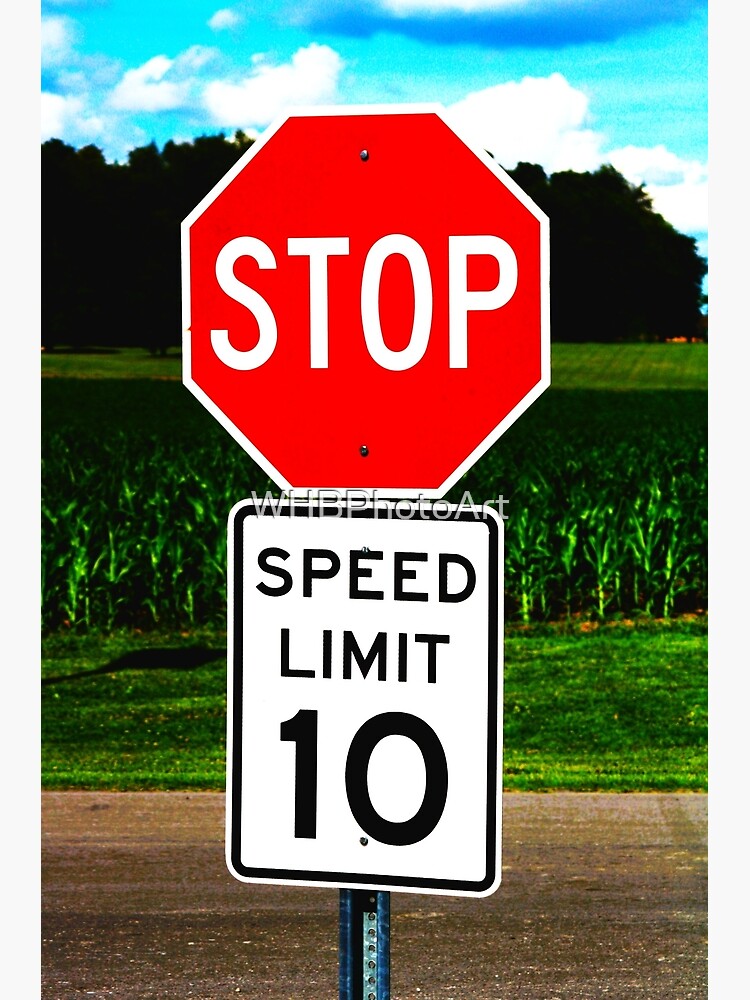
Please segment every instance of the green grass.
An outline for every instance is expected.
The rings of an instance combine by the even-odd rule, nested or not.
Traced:
[[[504,786],[505,790],[702,791],[706,789],[706,624],[697,620],[666,624],[605,626],[587,631],[546,627],[509,631],[505,648]],[[51,637],[43,641],[42,737],[43,787],[134,790],[173,789],[223,789],[225,773],[226,678],[224,635],[206,630],[192,633],[71,637]]]
[[[554,575],[554,559],[568,558],[563,543],[592,520],[585,496],[613,497],[618,511],[651,520],[659,528],[658,503],[675,503],[690,522],[685,534],[690,556],[700,563],[692,598],[694,608],[705,608],[703,520],[705,516],[706,346],[678,344],[630,345],[552,345],[552,389],[541,397],[452,491],[454,501],[468,488],[478,502],[502,493],[510,502],[506,512],[537,533],[515,539],[521,568],[535,562],[529,599],[538,603],[550,590],[543,573]],[[658,622],[644,615],[634,624],[509,627],[505,652],[504,787],[508,790],[706,790],[706,630],[704,618]],[[74,549],[80,558],[95,535],[86,505],[101,503],[111,526],[139,546],[151,545],[165,499],[174,542],[198,532],[221,577],[219,548],[202,522],[224,521],[231,502],[270,485],[265,476],[180,383],[180,355],[173,350],[163,359],[135,349],[111,353],[58,353],[42,355],[43,480],[47,494],[66,498],[68,518],[81,520],[83,532]],[[224,786],[226,705],[224,604],[208,618],[196,607],[195,626],[175,631],[149,617],[147,630],[56,632],[43,640],[42,739],[44,788],[161,789],[220,789]],[[52,568],[75,582],[72,544],[45,527]],[[619,587],[625,554],[614,550],[599,574]],[[163,593],[166,563],[145,552],[156,571],[137,579]],[[204,565],[194,572],[183,558],[178,583],[186,589],[209,578]],[[607,522],[613,543],[632,547],[626,535]],[[135,516],[119,503],[126,478],[133,473],[123,499],[134,506]],[[671,530],[652,539],[655,546],[678,536]],[[119,570],[111,563],[98,563],[115,579]],[[166,590],[176,598],[181,591],[174,581]],[[116,599],[113,582],[101,590]],[[509,522],[508,555],[513,558]]]
[[[552,345],[551,380],[553,388],[570,389],[582,388],[619,391],[635,389],[644,390],[706,390],[708,385],[708,345],[704,343],[602,344],[578,344],[556,343]]]
[[[553,343],[551,347],[552,386],[556,388],[582,388],[616,390],[639,389],[682,389],[705,390],[707,386],[708,346],[704,344],[579,344]],[[102,348],[83,351],[58,350],[43,353],[41,359],[41,374],[50,377],[109,379],[147,378],[181,380],[181,358],[179,349],[171,348],[165,357],[153,356],[141,348]]]
[[[634,791],[639,790],[701,791],[706,789],[707,700],[706,637],[700,626],[654,624],[643,630],[630,625],[608,626],[589,633],[556,634],[552,631],[524,638],[510,638],[506,644],[504,787],[514,790]]]
[[[508,616],[527,622],[581,615],[602,619],[639,613],[660,617],[706,609],[706,393],[694,390],[631,390],[627,392],[552,388],[531,407],[447,494],[457,504],[468,490],[475,503],[504,496],[506,521],[505,596]],[[76,379],[43,380],[43,501],[43,626],[49,631],[70,625],[107,631],[119,626],[170,627],[219,624],[225,612],[226,518],[235,501],[276,487],[221,426],[177,381]]]
[[[205,631],[191,635],[122,633],[113,637],[88,637],[59,636],[44,640],[42,668],[42,783],[45,788],[133,789],[223,788],[225,765],[226,690],[225,637],[220,633]],[[216,656],[204,665],[192,666],[196,652]],[[183,660],[173,666],[169,651],[182,650]],[[127,655],[135,653],[140,659],[136,667],[128,667]],[[116,662],[123,657],[125,666]]]
[[[41,373],[43,377],[98,379],[122,379],[143,378],[181,380],[181,355],[178,348],[170,348],[165,356],[152,355],[143,348],[95,348],[75,349],[58,348],[53,351],[44,351],[41,356]]]

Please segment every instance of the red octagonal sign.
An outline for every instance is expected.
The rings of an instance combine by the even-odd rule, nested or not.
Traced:
[[[373,107],[293,112],[269,128],[183,222],[184,382],[278,485],[287,490],[359,489],[387,496],[442,496],[549,384],[548,219],[486,152],[460,138],[440,107]]]

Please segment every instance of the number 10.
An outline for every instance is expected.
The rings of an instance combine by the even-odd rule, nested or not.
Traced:
[[[441,742],[432,728],[423,720],[413,715],[399,712],[389,712],[375,716],[364,723],[354,735],[347,756],[345,772],[346,796],[353,816],[364,832],[379,842],[401,846],[413,844],[425,839],[436,827],[443,813],[447,799],[448,783],[447,761]],[[400,822],[388,821],[375,810],[370,797],[368,785],[368,767],[372,753],[380,741],[390,735],[400,735],[412,740],[418,747],[424,760],[426,779],[423,801],[411,819]],[[301,709],[295,716],[280,724],[280,737],[282,741],[295,743],[295,838],[315,839],[317,832],[317,764],[318,714],[316,710]]]

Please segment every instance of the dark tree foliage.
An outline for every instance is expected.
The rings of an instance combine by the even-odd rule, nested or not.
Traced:
[[[77,151],[55,139],[42,144],[42,326],[44,346],[142,346],[156,352],[181,343],[180,223],[253,142],[239,131],[228,141],[223,134],[201,137],[190,143],[168,142],[160,153],[155,143],[131,151],[126,164],[107,164],[100,151],[91,145]]]
[[[657,340],[677,336],[694,337],[706,332],[701,325],[702,281],[707,269],[705,259],[698,254],[695,240],[675,230],[662,216],[655,212],[643,187],[630,184],[612,166],[603,166],[593,173],[559,172],[547,177],[540,166],[523,162],[508,173],[550,218],[550,302],[552,339],[563,341]]]
[[[228,140],[222,133],[182,143],[167,142],[161,152],[154,143],[131,151],[125,164],[108,164],[97,146],[74,149],[56,138],[42,144],[42,325],[44,346],[142,346],[156,352],[180,344],[181,316],[180,273],[180,223],[253,142],[241,131]],[[613,167],[605,166],[592,173],[559,172],[548,176],[540,166],[522,162],[508,172],[551,219],[551,315],[553,340],[652,340],[704,333],[700,310],[706,262],[697,252],[695,240],[679,233],[655,211],[642,187],[629,184]]]

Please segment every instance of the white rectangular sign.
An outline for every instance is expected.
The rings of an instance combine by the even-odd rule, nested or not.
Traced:
[[[502,567],[502,522],[492,509],[408,504],[411,516],[404,516],[405,503],[356,506],[279,503],[274,509],[249,499],[234,506],[229,519],[229,670],[227,812],[227,864],[238,880],[479,896],[490,895],[500,883]]]

